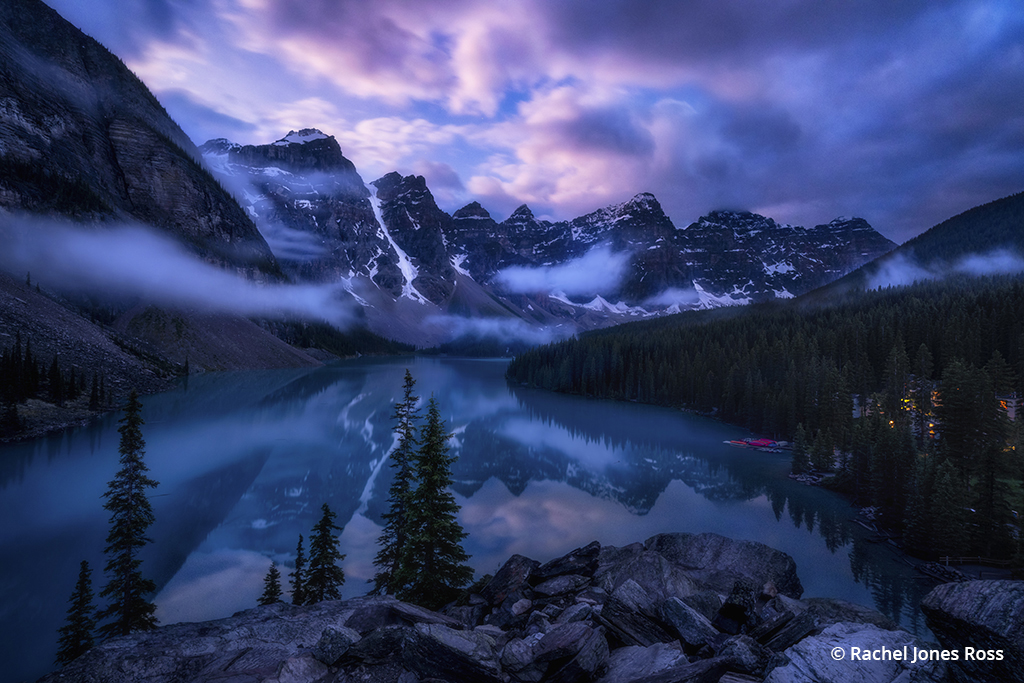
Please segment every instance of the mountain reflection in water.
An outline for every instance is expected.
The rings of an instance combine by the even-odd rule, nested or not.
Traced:
[[[157,519],[142,569],[161,587],[156,599],[161,623],[219,618],[254,605],[272,559],[288,573],[299,534],[308,535],[325,501],[337,512],[346,574],[345,597],[366,593],[391,476],[386,455],[392,446],[392,402],[400,396],[405,367],[411,368],[419,397],[437,396],[452,437],[455,490],[467,536],[465,547],[478,574],[493,573],[510,554],[519,553],[543,561],[593,541],[620,546],[667,531],[709,532],[762,542],[793,555],[807,596],[837,597],[875,607],[915,632],[927,635],[915,605],[931,587],[885,547],[869,543],[861,529],[848,522],[857,512],[838,496],[788,480],[788,455],[734,449],[722,443],[745,435],[740,428],[662,408],[572,397],[506,386],[503,361],[408,358],[353,361],[311,370],[267,371],[194,376],[178,390],[144,399],[146,460],[159,484],[152,499]],[[0,449],[0,639],[26,655],[26,668],[4,673],[12,680],[35,677],[50,668],[60,627],[82,558],[94,567],[94,589],[101,588],[107,518],[100,498],[117,467],[117,415],[108,415],[91,426]]]

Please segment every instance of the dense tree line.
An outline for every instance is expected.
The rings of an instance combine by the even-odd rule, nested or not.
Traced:
[[[1017,430],[1007,419],[996,396],[1020,392],[1024,370],[1024,280],[1005,278],[962,278],[847,296],[836,305],[808,307],[798,301],[752,307],[742,312],[700,312],[602,331],[532,350],[513,359],[507,374],[509,381],[562,392],[688,408],[710,414],[774,437],[795,440],[794,469],[836,470],[834,485],[852,494],[861,504],[876,506],[885,526],[905,534],[907,548],[922,554],[968,554],[1002,558],[1014,553],[1015,507],[1019,507],[1022,464],[1016,450]]]
[[[50,363],[46,364],[32,349],[31,340],[26,340],[23,346],[21,336],[17,333],[14,344],[0,351],[0,437],[16,435],[23,426],[16,407],[30,399],[38,399],[62,406],[88,395],[88,409],[99,410],[108,406],[109,398],[103,378],[94,372],[89,383],[84,373],[61,363],[59,355],[54,355]]]

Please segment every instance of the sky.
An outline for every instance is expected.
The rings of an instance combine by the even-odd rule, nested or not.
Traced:
[[[748,209],[794,225],[816,225],[840,216],[862,216],[883,234],[899,243],[973,206],[1024,190],[1024,4],[1016,0],[862,0],[858,2],[711,0],[629,2],[610,0],[125,0],[47,0],[66,18],[112,50],[145,82],[196,144],[218,136],[245,144],[265,144],[306,126],[335,136],[366,182],[393,170],[425,176],[439,205],[450,212],[476,199],[499,221],[525,202],[542,218],[566,219],[652,191],[679,228],[714,209]]]

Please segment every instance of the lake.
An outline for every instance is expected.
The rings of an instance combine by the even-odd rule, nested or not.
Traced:
[[[411,368],[422,401],[434,394],[453,437],[455,491],[471,563],[478,575],[493,572],[514,552],[545,561],[593,541],[620,546],[664,532],[710,532],[764,543],[793,555],[807,597],[836,597],[879,609],[913,632],[928,635],[916,605],[932,586],[887,547],[867,541],[871,533],[849,522],[857,513],[841,496],[787,479],[789,456],[738,449],[722,442],[749,435],[735,426],[665,408],[585,399],[511,387],[503,380],[506,361],[418,358],[350,361],[315,369],[226,373],[193,376],[177,390],[144,398],[146,461],[160,486],[150,494],[156,516],[143,557],[143,572],[158,584],[157,615],[162,624],[219,618],[255,606],[271,561],[290,566],[300,533],[307,537],[325,502],[337,513],[346,577],[345,598],[367,592],[391,475],[386,456],[393,443],[391,404],[401,396],[405,368]],[[0,449],[0,641],[11,654],[0,682],[35,678],[51,669],[58,635],[83,558],[92,565],[94,592],[101,589],[108,518],[101,497],[118,467],[117,413],[82,428]]]

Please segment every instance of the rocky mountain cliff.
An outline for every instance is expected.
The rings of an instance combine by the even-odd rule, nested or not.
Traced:
[[[640,193],[628,201],[565,222],[538,220],[526,204],[499,223],[476,201],[449,215],[438,207],[423,177],[390,173],[366,185],[333,137],[315,129],[302,129],[268,145],[242,147],[221,138],[200,146],[210,168],[231,187],[267,236],[287,271],[300,279],[323,282],[342,280],[368,310],[371,321],[384,319],[371,309],[388,309],[389,331],[419,345],[438,338],[425,329],[425,320],[452,315],[496,318],[529,326],[563,326],[563,334],[651,315],[792,297],[822,285],[895,247],[862,219],[840,219],[810,228],[777,224],[774,220],[751,213],[717,211],[681,229],[674,226],[653,194]],[[562,286],[596,248],[605,260],[625,265],[591,288]],[[553,268],[560,276],[547,277]]]
[[[312,683],[332,681],[409,682],[420,681],[479,682],[644,683],[769,681],[775,683],[866,682],[1021,681],[1023,582],[983,581],[938,586],[923,602],[928,622],[946,650],[958,653],[950,662],[876,611],[831,598],[800,599],[802,590],[792,558],[765,545],[708,534],[669,533],[619,548],[592,543],[543,564],[517,554],[466,593],[465,599],[434,612],[387,597],[366,597],[295,607],[281,603],[245,611],[220,621],[166,626],[151,632],[110,639],[43,680],[176,682],[222,680]],[[966,657],[967,647],[987,653],[982,659]]]
[[[196,148],[148,90],[119,59],[38,0],[25,0],[0,6],[0,209],[59,215],[98,222],[131,221],[154,227],[176,238],[207,259],[257,272],[277,274],[275,258],[254,223],[196,159],[201,158]]]

